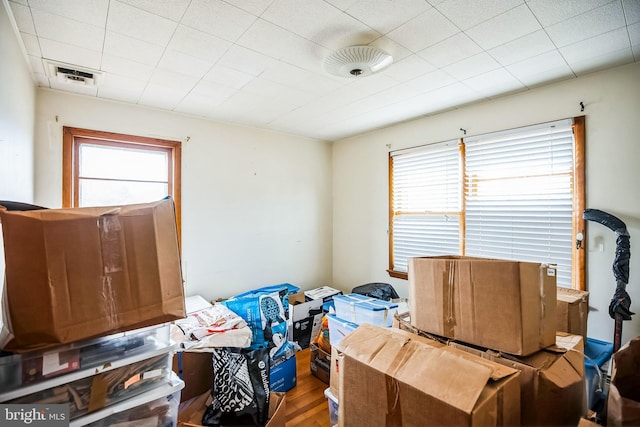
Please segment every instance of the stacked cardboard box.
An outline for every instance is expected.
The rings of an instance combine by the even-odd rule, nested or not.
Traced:
[[[542,264],[467,257],[444,256],[413,258],[409,260],[409,286],[410,320],[398,318],[400,328],[431,338],[487,360],[518,369],[521,373],[520,377],[522,402],[521,425],[576,425],[581,417],[586,414],[583,338],[579,336],[556,332],[557,310],[561,305],[558,300],[554,266]]]
[[[67,419],[81,425],[105,422],[112,414],[134,409],[137,414],[149,414],[154,407],[157,422],[175,423],[177,403],[156,408],[157,401],[178,400],[183,384],[171,371],[171,354],[174,348],[169,339],[169,321],[184,317],[184,297],[174,207],[171,198],[152,203],[111,207],[17,211],[0,210],[5,258],[5,316],[2,345],[4,350],[14,353],[8,358],[22,374],[0,385],[0,402],[20,404],[69,403]],[[134,418],[141,423],[150,421]]]
[[[587,291],[558,287],[557,290],[557,330],[560,331],[582,336],[584,341],[587,339],[588,309],[589,294]]]

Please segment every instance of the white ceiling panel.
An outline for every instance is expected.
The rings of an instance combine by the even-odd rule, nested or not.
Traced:
[[[446,0],[435,7],[448,17],[457,26],[462,30],[466,30],[523,4],[524,0],[494,0],[489,2],[481,1],[455,0]]]
[[[640,60],[640,0],[632,0],[262,0],[9,0],[3,4],[16,26],[35,84],[53,89],[151,107],[214,120],[331,140],[519,91]],[[382,49],[393,56],[393,64],[370,76],[334,76],[324,69],[324,60],[336,49],[361,43]],[[82,68],[99,70],[103,75],[102,83],[97,86],[66,85],[45,75],[43,58]]]
[[[506,12],[481,23],[465,31],[469,36],[484,49],[490,49],[542,29],[539,23],[526,5],[522,5],[514,8]]]

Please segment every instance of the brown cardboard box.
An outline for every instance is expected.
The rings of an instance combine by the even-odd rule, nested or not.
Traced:
[[[490,350],[481,350],[472,348],[452,341],[450,345],[495,362],[520,370],[521,394],[521,425],[538,426],[561,426],[576,425],[586,412],[583,341],[581,336],[559,332],[557,338],[557,344],[537,352],[532,355],[519,357],[501,354]]]
[[[343,355],[338,351],[336,347],[332,347],[331,352],[330,378],[330,390],[333,395],[337,397],[339,396],[340,380],[340,373],[342,362]]]
[[[618,351],[613,354],[613,360],[611,380],[607,401],[607,426],[640,426],[640,335],[621,347]]]
[[[25,211],[0,211],[3,232],[6,267],[6,312],[13,337],[5,349],[18,352],[48,347],[112,333],[171,321],[185,316],[183,288],[174,206],[172,199],[165,199],[158,202],[117,207],[106,207]]]
[[[454,256],[410,258],[408,266],[409,284],[409,302],[412,325],[423,331],[464,342],[517,355],[528,355],[555,343],[556,315],[556,285],[555,268],[544,264]]]
[[[406,427],[436,425],[476,426],[481,425],[517,425],[520,420],[520,388],[518,371],[435,342],[428,344],[428,340],[398,329],[384,328],[364,324],[342,340],[339,350],[343,355],[340,373],[339,414],[340,425],[345,427],[382,425]]]
[[[180,408],[178,416],[178,427],[201,427],[202,417],[206,409],[211,403],[211,390],[210,390],[193,399]],[[265,427],[285,427],[286,417],[286,393],[282,392],[271,392],[269,403],[269,419]]]
[[[185,385],[181,393],[181,402],[186,401],[211,389],[213,382],[213,376],[212,353],[208,352],[189,352],[183,351],[174,353],[173,358],[173,371],[177,373],[184,382]]]
[[[313,375],[328,385],[330,384],[330,377],[331,355],[315,344],[313,342],[310,347],[310,370]]]
[[[528,356],[516,356],[505,354],[488,349],[476,347],[428,334],[418,330],[410,324],[410,314],[395,315],[395,322],[398,328],[416,334],[422,335],[486,359],[520,370],[521,396],[521,425],[539,426],[543,425],[556,426],[575,425],[586,410],[584,359],[584,343],[581,336],[557,331],[556,344]]]
[[[589,292],[585,291],[561,287],[557,287],[557,331],[566,332],[572,334],[581,335],[585,341],[587,337],[588,305]]]

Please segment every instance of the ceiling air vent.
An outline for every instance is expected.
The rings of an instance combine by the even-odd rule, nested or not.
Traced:
[[[86,86],[97,86],[100,82],[102,76],[101,72],[75,66],[69,64],[57,63],[45,60],[48,76],[59,81],[71,84]]]

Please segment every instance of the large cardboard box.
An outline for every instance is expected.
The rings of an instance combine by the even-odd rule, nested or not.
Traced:
[[[213,365],[211,352],[192,352],[180,351],[173,354],[172,368],[186,384],[181,393],[181,402],[186,401],[211,389],[213,382]]]
[[[412,427],[453,425],[458,426],[501,425],[510,426],[517,425],[520,420],[520,388],[518,371],[435,342],[431,345],[423,338],[398,329],[384,328],[363,324],[341,342],[342,363],[340,367],[339,414],[340,425],[345,427],[382,425]]]
[[[520,370],[521,394],[521,426],[560,426],[577,425],[580,419],[586,412],[583,341],[581,336],[559,332],[555,345],[539,351],[529,356],[519,357],[501,354],[490,350],[475,349],[452,341],[450,345],[495,362]]]
[[[331,355],[315,344],[313,342],[310,347],[310,370],[312,375],[313,375],[328,385],[330,384]]]
[[[464,342],[516,355],[528,355],[555,343],[556,317],[556,271],[554,266],[536,263],[454,256],[410,258],[408,266],[409,284],[409,302],[412,324],[420,330]]]
[[[559,331],[582,336],[585,341],[587,337],[588,305],[589,292],[561,287],[557,287],[557,324],[556,329]]]
[[[174,207],[172,199],[165,199],[154,203],[109,207],[15,211],[0,210],[4,240],[6,287],[5,309],[12,337],[5,349],[18,352],[58,345],[79,340],[171,321],[185,316],[183,286]]]
[[[178,416],[178,427],[202,427],[202,417],[206,409],[212,403],[211,390],[201,395],[192,399],[181,406]],[[286,419],[286,393],[282,392],[271,392],[269,402],[269,419],[265,427],[285,427]]]

